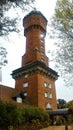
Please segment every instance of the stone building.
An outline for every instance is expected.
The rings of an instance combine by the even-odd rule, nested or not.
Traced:
[[[31,105],[43,108],[44,109],[53,109],[51,110],[57,109],[56,97],[55,84],[56,79],[57,81],[58,76],[57,72],[52,69],[49,67],[49,63],[48,58],[45,53],[45,40],[46,32],[47,20],[43,15],[41,12],[37,11],[33,11],[24,17],[23,22],[24,31],[24,35],[26,38],[26,52],[22,57],[22,63],[21,68],[19,68],[15,70],[12,72],[12,76],[15,80],[15,88],[9,88],[4,86],[0,86],[0,98],[3,100],[13,100],[16,102],[21,103],[28,102],[29,105]]]

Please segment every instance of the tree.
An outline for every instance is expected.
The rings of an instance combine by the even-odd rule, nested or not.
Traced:
[[[17,124],[19,115],[17,109],[17,108],[14,104],[10,103],[3,103],[1,100],[0,103],[0,129],[6,129],[11,126],[13,127]]]
[[[61,109],[66,108],[66,101],[63,99],[58,99],[57,101],[58,109]]]
[[[16,126],[18,121],[18,118],[19,114],[18,116],[17,106],[12,103],[7,103],[5,104],[6,108],[6,115],[7,113],[6,122],[7,126]]]
[[[67,107],[72,110],[73,113],[73,100],[72,100],[66,103],[66,107]]]
[[[55,37],[55,35],[58,40],[57,44],[56,42],[55,45],[56,45],[55,58],[54,58],[56,61],[56,66],[61,73],[60,73],[65,81],[66,85],[69,86],[73,86],[73,77],[72,79],[73,75],[73,0],[57,0],[55,11],[54,17],[52,19],[52,26],[54,27],[53,30],[53,34],[52,32],[53,37]]]
[[[6,108],[4,103],[0,101],[0,129],[4,129],[2,128],[6,127],[6,121],[5,123],[6,119]]]
[[[35,1],[33,0],[0,0],[0,36],[5,36],[9,34],[9,32],[14,32],[12,31],[18,32],[19,30],[17,27],[17,22],[18,18],[14,17],[16,18],[12,17],[11,18],[6,15],[6,11],[8,15],[8,12],[12,7],[14,12],[16,8],[21,8],[23,10],[27,10],[30,5],[31,4]]]
[[[0,35],[1,37],[0,38],[4,37],[3,38],[6,36],[7,37],[10,33],[11,32],[19,32],[20,30],[17,25],[18,25],[18,23],[20,19],[20,17],[18,17],[18,10],[20,9],[26,11],[24,10],[28,10],[30,6],[32,9],[32,6],[35,0],[0,0]],[[1,67],[7,63],[7,60],[2,59],[5,53],[6,53],[6,49],[3,47],[1,47],[1,44],[0,47],[0,52],[1,52],[3,53],[0,53],[0,70],[1,68]],[[15,12],[17,15],[17,16],[13,16],[15,15],[11,16],[12,15],[8,16],[8,14],[11,9],[12,9],[12,12]],[[2,46],[5,46],[4,45],[4,44],[2,41]],[[3,58],[6,58],[6,54],[5,57]],[[5,60],[4,61],[4,62],[1,61]],[[2,48],[3,48],[3,52],[2,49]],[[17,8],[17,12],[16,10]]]
[[[1,69],[3,65],[4,67],[7,63],[6,57],[7,53],[5,48],[1,47],[0,48],[0,69]]]
[[[66,107],[70,109],[69,110],[71,114],[68,115],[68,121],[71,125],[73,122],[73,100],[70,101],[66,103]]]

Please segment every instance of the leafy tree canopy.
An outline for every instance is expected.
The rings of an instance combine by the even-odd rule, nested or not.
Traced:
[[[55,11],[54,17],[52,19],[52,26],[54,27],[52,32],[53,32],[52,34],[53,38],[56,37],[58,41],[56,41],[58,42],[54,44],[56,45],[55,57],[54,57],[56,61],[56,66],[58,69],[63,78],[64,79],[67,86],[73,86],[73,77],[72,79],[73,75],[73,0],[57,0]]]
[[[28,11],[30,7],[31,8],[32,8],[34,4],[34,1],[36,0],[0,0],[0,37],[1,39],[8,36],[11,32],[20,32],[20,28],[18,28],[18,26],[20,22],[19,23],[20,17],[20,13],[19,15],[20,10],[24,11]],[[1,68],[4,64],[5,66],[6,60],[4,60],[6,57],[6,55],[4,55],[6,50],[4,47],[5,50],[3,51],[2,52],[1,42],[0,44],[0,66]],[[12,10],[11,14],[9,15],[10,10]],[[4,44],[2,41],[2,46],[4,46]],[[16,14],[15,16],[13,15]]]
[[[7,13],[8,13],[8,12],[12,7],[14,12],[16,8],[19,8],[25,11],[26,10],[28,9],[29,5],[33,4],[34,0],[0,0],[0,36],[5,36],[9,34],[9,32],[14,32],[12,31],[18,32],[19,31],[16,25],[17,25],[17,16],[16,18],[12,16],[11,18],[5,14]]]
[[[68,123],[71,124],[72,124],[73,120],[73,100],[70,101],[66,103],[66,107],[70,109],[69,110],[71,114],[69,115],[68,116]]]
[[[71,109],[73,113],[73,100],[72,100],[68,102],[67,102],[66,106],[70,109]]]
[[[66,108],[66,101],[63,99],[58,99],[57,101],[58,109],[61,109]]]

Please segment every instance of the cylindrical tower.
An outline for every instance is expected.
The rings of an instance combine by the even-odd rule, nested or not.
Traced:
[[[23,22],[24,30],[24,34],[26,37],[26,53],[27,54],[23,55],[22,60],[22,66],[23,66],[28,63],[36,61],[39,61],[44,62],[48,67],[48,59],[46,55],[45,54],[45,42],[46,30],[47,20],[43,15],[41,12],[37,11],[33,11],[30,13],[25,17],[24,16]]]

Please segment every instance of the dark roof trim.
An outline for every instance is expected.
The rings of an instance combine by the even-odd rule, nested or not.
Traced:
[[[66,115],[71,113],[70,109],[68,108],[64,108],[66,109],[60,109],[54,110],[50,110],[49,113],[51,116],[62,115]]]
[[[23,18],[23,24],[25,20],[32,15],[35,14],[43,17],[47,24],[47,19],[45,17],[40,11],[35,10],[33,11],[32,11],[27,15]]]
[[[38,61],[34,61],[36,62],[31,62],[27,64],[23,67],[20,68],[13,71],[11,75],[13,75],[25,70],[29,69],[36,66],[39,66],[48,71],[49,71],[58,77],[59,76],[57,72],[47,66],[42,62]]]

